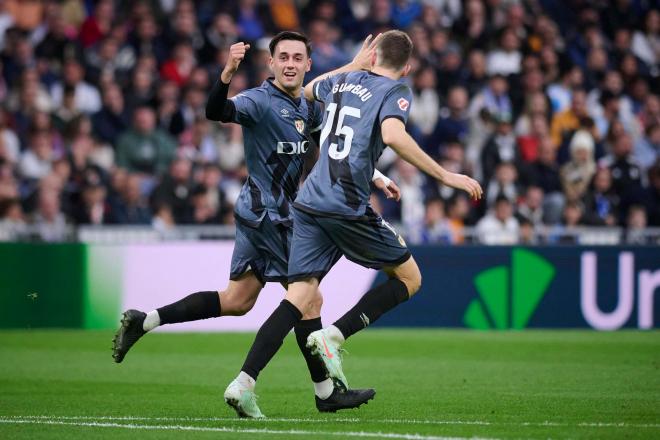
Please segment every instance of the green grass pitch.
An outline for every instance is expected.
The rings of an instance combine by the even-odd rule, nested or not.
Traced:
[[[261,408],[268,417],[265,421],[239,420],[221,399],[225,387],[236,375],[254,336],[250,334],[151,334],[142,339],[119,365],[112,363],[110,347],[112,332],[72,331],[0,331],[0,439],[176,438],[225,439],[389,438],[425,440],[439,438],[584,438],[603,439],[660,438],[660,332],[626,332],[604,333],[580,331],[475,332],[452,330],[394,330],[368,329],[346,344],[345,371],[353,387],[375,387],[376,399],[359,409],[323,415],[316,411],[309,377],[292,335],[259,379],[257,388]]]

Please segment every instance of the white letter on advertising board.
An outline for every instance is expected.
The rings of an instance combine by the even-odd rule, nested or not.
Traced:
[[[618,302],[616,309],[609,313],[605,313],[600,310],[597,303],[597,255],[593,252],[584,252],[581,257],[581,307],[584,318],[593,328],[600,330],[615,330],[624,325],[631,315],[634,296],[634,255],[629,252],[622,252],[619,256],[619,277]]]

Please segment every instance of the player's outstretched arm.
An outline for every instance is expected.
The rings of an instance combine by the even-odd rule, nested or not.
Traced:
[[[396,118],[386,118],[381,125],[381,131],[384,143],[390,146],[401,157],[405,160],[442,183],[448,186],[466,191],[473,199],[477,200],[481,198],[483,193],[482,189],[478,182],[468,176],[460,174],[452,173],[446,170],[436,162],[422,150],[411,136],[406,132],[405,127],[402,121]]]
[[[341,73],[360,70],[371,70],[373,61],[375,60],[374,56],[377,46],[381,39],[382,34],[378,34],[375,38],[370,34],[364,41],[360,50],[351,62],[339,68],[327,73],[321,75],[315,78],[306,85],[304,89],[304,95],[307,100],[314,100],[313,89],[315,83],[328,77]]]
[[[231,79],[245,56],[246,51],[250,48],[249,44],[239,42],[230,46],[229,54],[227,62],[218,80],[210,92],[205,111],[207,119],[215,121],[230,122],[232,119],[234,108],[227,99],[228,89]]]

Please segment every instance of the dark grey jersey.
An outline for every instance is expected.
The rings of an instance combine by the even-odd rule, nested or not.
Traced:
[[[321,135],[319,160],[305,181],[295,203],[301,209],[322,214],[333,214],[351,218],[363,217],[369,206],[370,186],[376,162],[385,148],[381,133],[381,124],[386,118],[395,117],[406,123],[409,115],[412,93],[408,86],[400,82],[365,71],[336,75],[317,82],[313,89],[315,99],[325,104],[325,111]]]
[[[231,99],[235,106],[234,122],[243,126],[243,132],[246,163],[249,176],[241,191],[235,207],[235,213],[239,220],[256,227],[267,214],[274,223],[291,223],[290,203],[295,199],[303,172],[304,158],[310,148],[309,133],[319,129],[322,116],[319,103],[309,102],[303,98],[295,100],[267,80],[259,87],[246,90]]]

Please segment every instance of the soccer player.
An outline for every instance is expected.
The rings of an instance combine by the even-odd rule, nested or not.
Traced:
[[[390,279],[366,293],[354,307],[330,327],[310,333],[308,346],[323,359],[330,375],[349,387],[342,370],[339,350],[344,340],[376,321],[383,314],[416,293],[421,285],[421,274],[405,243],[392,227],[374,213],[369,204],[369,184],[375,163],[387,145],[394,149],[401,157],[446,185],[466,191],[475,199],[481,198],[482,189],[476,181],[467,176],[448,172],[422,151],[404,128],[410,112],[411,90],[398,80],[410,72],[408,61],[412,51],[412,41],[402,31],[389,31],[376,38],[377,49],[371,60],[372,70],[353,72],[334,71],[316,79],[305,87],[305,96],[325,103],[325,115],[320,140],[320,158],[304,183],[294,203],[294,233],[289,261],[288,290],[285,298],[259,330],[238,377],[247,375],[254,380],[280,347],[285,336],[303,317],[306,305],[316,294],[320,281],[342,255],[363,266],[383,270]],[[241,383],[236,378],[227,389],[240,387]]]
[[[208,119],[237,123],[243,126],[246,160],[249,176],[242,189],[235,207],[236,241],[232,257],[229,285],[223,292],[209,291],[194,293],[174,303],[146,313],[130,309],[123,314],[121,326],[114,339],[113,356],[116,362],[121,362],[128,351],[144,334],[160,325],[224,316],[243,315],[251,309],[266,282],[281,282],[286,288],[288,259],[292,233],[292,215],[290,205],[297,193],[305,161],[315,148],[311,146],[310,132],[320,127],[322,113],[319,104],[307,101],[302,95],[303,77],[311,67],[310,45],[306,37],[294,32],[281,32],[270,41],[271,65],[275,79],[265,81],[260,87],[247,90],[227,100],[229,84],[250,46],[241,42],[231,46],[228,61],[209,97],[206,110]],[[295,325],[296,340],[305,358],[314,384],[318,411],[331,411],[358,406],[375,396],[373,390],[348,390],[334,384],[321,361],[315,358],[305,344],[309,333],[322,328],[320,314],[322,298],[318,290],[303,307],[303,318]],[[263,417],[253,394],[236,390],[227,390],[225,398],[243,417]],[[376,46],[367,39],[362,49],[347,68],[356,69],[369,64],[369,58]],[[384,176],[374,183],[388,195],[398,199],[400,190]]]

